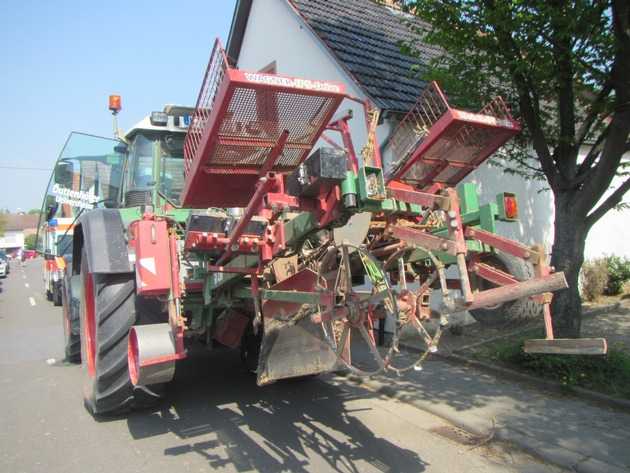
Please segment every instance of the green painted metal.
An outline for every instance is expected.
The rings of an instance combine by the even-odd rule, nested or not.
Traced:
[[[457,193],[459,198],[460,210],[462,214],[467,214],[479,211],[479,202],[477,189],[477,185],[473,183],[463,183],[457,187]]]
[[[342,195],[351,194],[357,194],[357,178],[356,174],[352,171],[348,170],[346,173],[346,178],[342,181],[341,185],[341,189]]]
[[[302,212],[284,224],[285,239],[288,246],[292,246],[303,239],[309,233],[318,228],[318,223],[316,217],[310,212]]]
[[[321,303],[321,293],[317,292],[311,292],[291,290],[276,290],[262,289],[260,291],[261,299],[267,300],[289,302],[303,304],[309,304],[316,305]]]

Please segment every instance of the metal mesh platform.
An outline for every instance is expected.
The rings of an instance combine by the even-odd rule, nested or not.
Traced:
[[[273,74],[245,72],[230,67],[221,45],[216,41],[185,142],[186,180],[182,201],[186,207],[232,207],[245,206],[253,194],[254,186],[260,172],[266,167],[268,157],[284,133],[288,133],[284,148],[271,167],[271,172],[291,173],[306,157],[345,96],[344,84],[322,81],[301,79]]]
[[[392,135],[389,146],[395,158],[386,180],[398,180],[422,189],[436,183],[454,186],[512,137],[520,131],[520,124],[513,119],[507,107],[501,98],[497,97],[477,113],[473,113],[451,108],[436,82],[432,82],[422,94],[416,104],[400,123]]]

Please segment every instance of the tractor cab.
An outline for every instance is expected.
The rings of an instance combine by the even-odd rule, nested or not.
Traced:
[[[184,184],[184,169],[183,146],[190,115],[195,110],[185,107],[167,105],[162,112],[153,112],[138,123],[125,135],[124,140],[127,145],[127,170],[125,175],[122,207],[131,207],[151,205],[157,208],[180,206],[180,197]]]

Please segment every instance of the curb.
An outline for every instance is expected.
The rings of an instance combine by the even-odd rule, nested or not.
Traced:
[[[438,354],[436,356],[447,361],[453,362],[457,364],[464,364],[475,367],[493,374],[530,384],[542,389],[550,390],[564,394],[572,394],[576,396],[596,403],[630,412],[630,401],[616,398],[580,387],[568,387],[556,381],[548,380],[500,366],[494,365],[455,354]],[[405,346],[406,349],[412,349],[411,347]]]
[[[494,438],[504,442],[510,442],[518,446],[522,450],[553,465],[580,473],[600,473],[604,471],[608,473],[627,473],[626,469],[597,459],[588,457],[559,446],[551,446],[537,439],[509,429],[505,427],[495,429]],[[449,408],[442,408],[429,400],[425,401],[411,398],[399,392],[389,384],[372,379],[349,374],[337,374],[338,377],[368,390],[413,406],[434,415],[459,428],[481,438],[488,436],[492,428],[487,421],[467,421],[451,413]]]

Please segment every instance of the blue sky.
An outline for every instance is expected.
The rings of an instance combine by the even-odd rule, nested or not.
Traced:
[[[0,112],[3,116],[1,131],[2,152],[0,156],[0,209],[26,210],[40,206],[50,172],[36,170],[6,169],[7,166],[51,168],[69,133],[74,130],[112,137],[112,119],[107,107],[108,95],[115,93],[122,95],[123,109],[119,117],[119,127],[125,130],[154,110],[161,110],[165,103],[194,105],[214,39],[218,36],[226,43],[234,7],[234,0],[190,0],[186,2],[148,1],[116,1],[24,0],[14,1],[0,0]]]

